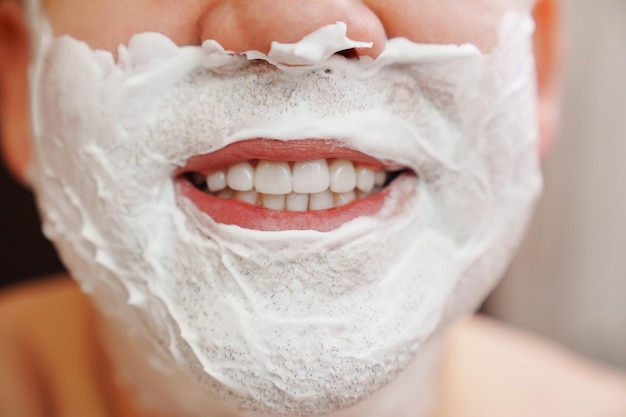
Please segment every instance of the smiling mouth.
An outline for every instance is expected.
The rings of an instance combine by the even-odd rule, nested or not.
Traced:
[[[284,141],[263,139],[255,139],[232,144],[216,152],[191,158],[183,168],[177,172],[176,181],[180,193],[188,198],[202,211],[219,223],[237,225],[244,228],[268,231],[291,230],[306,230],[329,231],[337,228],[346,222],[362,216],[371,216],[380,211],[395,182],[401,178],[416,177],[415,173],[409,169],[391,165],[359,152],[340,146],[335,141],[309,140]]]

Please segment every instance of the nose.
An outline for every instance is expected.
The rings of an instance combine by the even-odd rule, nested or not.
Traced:
[[[212,39],[218,41],[224,48],[238,53],[250,50],[257,50],[268,54],[272,42],[293,43],[321,27],[341,21],[347,23],[347,37],[354,41],[373,42],[372,48],[366,48],[350,51],[350,55],[377,57],[384,48],[387,39],[383,25],[375,13],[360,0],[289,0],[285,1],[269,0],[218,0],[209,6],[200,21],[199,31],[202,40]]]

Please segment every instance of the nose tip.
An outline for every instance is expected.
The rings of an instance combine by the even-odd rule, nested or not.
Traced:
[[[267,54],[273,41],[284,43],[294,43],[321,27],[341,21],[347,24],[347,36],[353,41],[373,42],[372,48],[361,48],[348,52],[346,56],[369,56],[375,59],[383,50],[387,39],[383,25],[376,14],[360,0],[293,0],[277,2],[273,0],[221,0],[212,4],[206,11],[201,19],[199,31],[202,41],[209,39],[218,41],[225,49],[239,53],[250,50],[257,50]]]

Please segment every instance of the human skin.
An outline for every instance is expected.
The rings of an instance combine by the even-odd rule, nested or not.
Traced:
[[[380,53],[385,37],[404,36],[414,41],[428,43],[474,43],[487,52],[493,45],[495,30],[503,12],[523,5],[514,1],[414,1],[291,1],[278,10],[271,1],[201,1],[182,4],[178,2],[118,1],[75,1],[46,2],[46,9],[56,34],[68,34],[84,40],[93,47],[114,51],[117,45],[127,41],[132,34],[148,30],[162,32],[181,45],[198,44],[209,38],[215,39],[228,49],[235,51],[257,49],[267,53],[270,40],[293,42],[318,27],[338,21],[348,22],[348,36],[354,40],[374,41],[374,48],[366,51],[354,51],[375,57]],[[8,35],[0,50],[12,59],[2,59],[2,72],[4,148],[9,163],[18,176],[23,176],[25,164],[28,159],[28,119],[25,71],[29,55],[19,55],[27,51],[27,33],[12,3],[6,1],[0,12],[1,25]],[[540,89],[539,99],[542,110],[555,108],[551,74],[554,70],[553,62],[539,59]],[[552,2],[543,2],[536,15],[540,24],[537,37],[539,46],[551,46],[550,30],[553,26]],[[543,143],[549,142],[552,119],[543,117],[541,121]],[[538,57],[553,56],[551,52],[538,49]]]
[[[421,43],[473,43],[488,52],[494,44],[501,16],[508,11],[528,9],[529,0],[292,0],[277,7],[274,0],[245,1],[241,0],[202,0],[183,2],[148,0],[129,1],[123,0],[45,0],[44,7],[56,35],[67,34],[85,41],[92,47],[114,52],[119,44],[127,42],[133,34],[149,31],[164,33],[179,45],[198,45],[207,39],[215,39],[227,49],[237,52],[253,49],[268,53],[271,41],[294,42],[322,26],[344,20],[348,26],[348,37],[355,40],[374,42],[372,49],[356,50],[356,55],[376,56],[383,50],[386,38],[402,36]],[[29,157],[30,127],[26,71],[30,58],[28,32],[17,0],[3,0],[0,6],[0,78],[0,116],[2,120],[2,148],[7,164],[18,178],[22,178]],[[552,139],[557,117],[558,77],[560,50],[558,19],[559,9],[556,0],[540,0],[534,8],[537,27],[535,38],[539,90],[538,94],[539,104],[540,150],[547,149]]]

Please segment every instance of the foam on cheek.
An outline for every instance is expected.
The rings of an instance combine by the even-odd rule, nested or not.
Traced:
[[[349,61],[332,53],[358,45],[346,38],[342,23],[321,29],[297,45],[276,45],[267,56],[253,51],[234,56],[211,41],[200,47],[179,47],[161,34],[139,34],[118,51],[118,63],[109,53],[90,50],[85,44],[69,37],[53,38],[43,30],[32,79],[36,160],[35,189],[48,236],[54,241],[70,270],[106,313],[123,323],[144,351],[153,371],[167,376],[166,402],[184,403],[191,415],[201,415],[218,402],[228,409],[255,410],[273,415],[329,413],[353,404],[376,392],[409,365],[436,328],[471,311],[496,282],[519,240],[541,185],[535,148],[536,124],[531,29],[528,18],[510,14],[503,21],[499,46],[487,56],[472,46],[418,45],[402,39],[391,40],[379,60]],[[411,195],[408,205],[393,195],[378,216],[357,219],[328,234],[311,231],[262,232],[217,224],[176,192],[171,175],[189,158],[241,140],[262,137],[284,140],[313,138],[332,139],[379,158],[411,167],[419,177],[398,182],[396,193]]]

